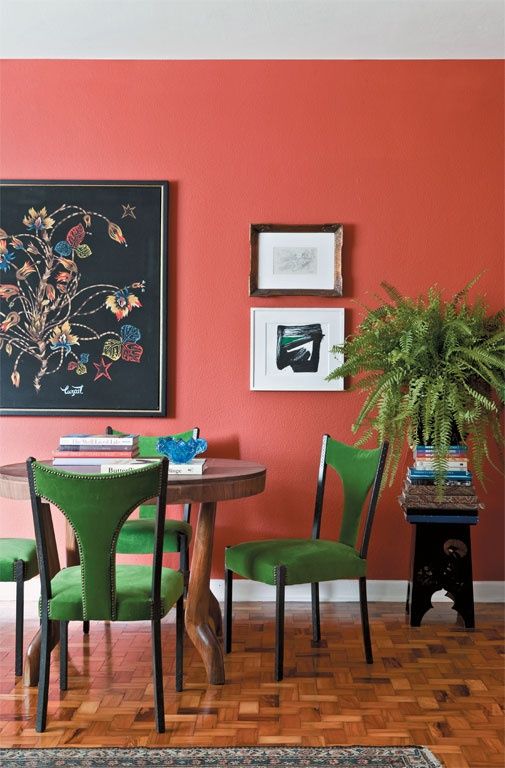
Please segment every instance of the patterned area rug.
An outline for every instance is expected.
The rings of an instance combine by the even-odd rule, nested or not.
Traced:
[[[317,748],[291,747],[279,747],[261,748],[257,747],[216,749],[210,748],[178,749],[133,748],[111,749],[94,748],[84,749],[65,748],[57,749],[0,749],[0,765],[12,768],[19,766],[26,768],[206,768],[312,768],[420,768],[441,768],[441,764],[427,749],[415,746],[409,747],[365,747],[354,746]]]

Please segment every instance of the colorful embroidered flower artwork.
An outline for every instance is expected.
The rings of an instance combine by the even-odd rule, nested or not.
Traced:
[[[96,412],[102,415],[142,411],[142,415],[164,412],[164,364],[166,297],[166,238],[168,183],[164,182],[141,183],[105,182],[4,182],[0,187],[0,363],[7,374],[0,385],[0,412],[5,413]],[[79,405],[69,396],[78,380]],[[120,227],[114,219],[123,219]]]

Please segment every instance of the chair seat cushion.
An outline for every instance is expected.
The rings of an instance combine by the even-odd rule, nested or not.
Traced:
[[[151,618],[151,602],[152,570],[151,566],[133,565],[116,565],[116,602],[115,621],[147,620]],[[80,566],[73,566],[60,570],[51,581],[52,597],[49,603],[49,617],[54,620],[78,620],[99,618],[83,614]],[[161,579],[161,616],[165,615],[183,593],[183,577],[180,572],[167,568],[162,568]]]
[[[275,584],[275,566],[283,564],[287,567],[286,584],[312,583],[344,578],[357,578],[366,575],[366,560],[362,559],[354,548],[338,542],[323,540],[297,539],[276,539],[247,542],[226,549],[226,567],[236,573],[246,578],[268,584]]]
[[[155,523],[154,519],[134,519],[125,521],[119,535],[116,551],[122,554],[152,554],[154,546],[154,539]],[[163,552],[179,552],[178,534],[186,534],[189,543],[191,538],[192,530],[190,525],[183,521],[170,518],[165,520],[165,527],[163,543]]]
[[[28,580],[38,574],[38,567],[36,547],[35,541],[31,539],[7,538],[0,540],[0,582],[10,582],[16,580],[15,571],[15,562],[18,560],[23,560],[25,564],[24,569],[24,580]]]

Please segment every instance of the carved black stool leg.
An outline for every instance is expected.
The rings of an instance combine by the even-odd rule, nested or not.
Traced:
[[[467,628],[475,627],[470,533],[470,525],[465,523],[416,523],[414,535],[415,540],[411,579],[412,586],[410,612],[410,626],[419,626],[424,615],[432,606],[431,599],[434,593],[443,589],[454,602],[453,609],[456,610]]]
[[[466,628],[475,628],[472,563],[471,548],[470,527],[461,525],[457,532],[459,537],[449,539],[444,542],[444,551],[448,558],[448,562],[445,568],[445,578],[449,595],[454,602],[453,608],[459,615]]]

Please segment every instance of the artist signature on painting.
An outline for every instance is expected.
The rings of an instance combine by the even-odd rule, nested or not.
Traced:
[[[73,397],[77,395],[83,395],[83,385],[73,386],[66,385],[65,387],[60,387],[61,391],[66,395]]]

